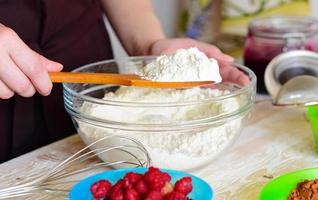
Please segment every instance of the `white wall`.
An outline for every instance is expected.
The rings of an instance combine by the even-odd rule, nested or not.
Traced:
[[[164,31],[167,37],[172,37],[176,35],[178,24],[180,1],[178,0],[151,0],[154,10],[160,21]],[[114,55],[115,58],[127,56],[127,55],[110,25],[106,18],[105,19],[106,27],[107,27],[110,37],[113,49]]]
[[[318,19],[318,0],[310,0],[311,10],[311,12],[312,16],[313,16]]]

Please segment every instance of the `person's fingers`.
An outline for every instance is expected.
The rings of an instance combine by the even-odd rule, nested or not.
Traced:
[[[220,67],[220,73],[224,81],[228,81],[236,83],[240,85],[246,86],[245,85],[249,84],[250,81],[248,76],[236,68],[231,66]]]
[[[44,66],[46,67],[47,71],[52,72],[58,72],[62,70],[63,69],[63,65],[57,62],[52,61],[39,54],[38,55],[40,58],[43,65]]]
[[[234,58],[225,54],[223,54],[220,50],[216,49],[211,45],[211,48],[199,48],[200,46],[199,47],[198,45],[198,49],[203,52],[207,55],[207,57],[216,59],[220,65],[226,65],[234,62]],[[174,53],[175,53],[176,50],[173,48],[168,48],[164,50],[159,53],[162,54],[170,55]],[[206,49],[209,51],[204,51],[204,49]]]
[[[219,67],[220,69],[224,67],[233,67],[234,65],[234,61],[229,61],[231,62],[222,60],[219,59],[215,59],[218,61]]]
[[[11,90],[0,80],[0,99],[7,99],[11,98],[14,94],[15,93]]]
[[[38,92],[43,95],[49,95],[53,86],[48,74],[46,67],[43,62],[43,58],[41,58],[38,54],[33,51],[25,44],[19,39],[15,40],[15,45],[9,53],[12,59],[20,69],[30,80]],[[50,61],[45,61],[48,62]]]
[[[241,85],[245,86],[249,84],[250,82],[250,78],[244,73],[236,68],[232,67],[234,68],[233,72],[237,74],[236,75],[234,82],[236,82]]]
[[[21,95],[27,97],[32,96],[35,92],[35,88],[41,95],[48,95],[52,88],[52,83],[48,75],[48,71],[58,71],[62,70],[62,65],[53,61],[49,60],[38,54],[29,48],[19,37],[13,30],[0,24],[0,46],[4,47],[1,48],[0,69],[0,79],[3,83],[3,88],[8,87],[8,89]]]
[[[234,58],[228,55],[224,54],[223,54],[221,50],[215,46],[210,44],[197,41],[196,40],[188,39],[190,41],[188,42],[191,47],[192,44],[192,47],[196,47],[201,51],[205,53],[208,57],[217,59],[220,62],[233,62],[234,60]]]
[[[199,42],[199,41],[187,38],[178,38],[176,39],[167,39],[158,41],[154,43],[151,49],[151,53],[154,55],[169,54],[174,54],[177,49],[184,48],[189,48],[196,47],[201,51],[211,58],[215,58],[218,62],[223,63],[229,63],[234,61],[234,58],[228,55],[222,53],[220,49],[213,45],[207,43]]]
[[[238,84],[239,83],[244,86],[248,85],[250,82],[250,80],[248,76],[242,73],[238,78],[237,82],[238,80]]]
[[[10,90],[15,92],[24,97],[29,97],[34,95],[35,91],[35,90],[29,79],[24,74],[9,57],[2,57],[0,60],[0,79]]]
[[[176,50],[182,48],[188,48],[197,47],[201,51],[211,58],[215,58],[218,62],[220,67],[220,71],[222,78],[226,81],[234,82],[241,85],[247,85],[249,82],[249,77],[239,70],[233,66],[234,58],[228,55],[222,53],[221,50],[214,46],[213,45],[186,38],[181,38],[177,39],[168,39],[160,40],[153,44],[151,48],[151,53],[154,55],[166,54],[170,54],[175,53]]]
[[[221,50],[215,46],[210,44],[199,42],[198,41],[197,47],[200,51],[204,52],[208,57],[217,59],[218,60],[229,62],[233,62],[234,60],[234,58],[228,55],[224,54],[223,54]]]
[[[47,62],[46,60],[47,63],[44,64],[45,68],[46,66],[47,71],[52,72],[58,72],[62,71],[63,67],[63,65],[59,63],[51,61]]]
[[[226,65],[230,64],[234,62],[234,58],[228,55],[221,53],[223,54],[214,54],[214,56],[209,56],[207,57],[214,58],[221,64],[219,65]]]
[[[208,57],[211,57],[217,54],[223,54],[220,49],[215,46],[211,45],[206,43],[200,42],[197,41],[195,45],[197,45],[194,47],[196,47],[201,51],[205,53]]]

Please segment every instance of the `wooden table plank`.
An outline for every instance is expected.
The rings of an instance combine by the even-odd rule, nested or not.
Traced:
[[[291,108],[292,109],[272,107],[269,102],[261,102],[255,106],[239,139],[224,155],[201,170],[193,173],[203,178],[213,186],[218,200],[225,199],[241,199],[243,200],[256,199],[261,188],[269,179],[296,169],[315,166],[318,160],[311,131],[303,109]],[[31,180],[38,175],[44,173],[84,146],[79,137],[75,135],[14,159],[0,165],[0,188],[11,186],[22,182]],[[35,195],[29,199],[47,199],[47,197],[39,196]]]
[[[45,174],[46,171],[52,168],[80,149],[84,147],[84,144],[81,140],[78,135],[74,135],[67,138],[51,144],[16,158],[4,163],[0,165],[0,188],[3,188],[24,183],[33,180],[37,177]],[[37,196],[36,195],[29,198],[30,199],[47,199],[47,197]],[[24,197],[20,198],[18,199],[27,199]]]

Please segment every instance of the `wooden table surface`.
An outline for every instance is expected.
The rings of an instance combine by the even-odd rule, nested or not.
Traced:
[[[316,152],[310,127],[306,119],[304,110],[297,108],[280,108],[274,107],[268,101],[256,104],[247,121],[247,123],[238,141],[220,158],[211,163],[203,169],[193,173],[203,178],[215,189],[216,199],[244,200],[257,199],[259,192],[263,185],[272,178],[293,170],[303,168],[315,166],[318,162],[318,156]],[[32,179],[37,176],[43,174],[69,156],[83,147],[84,145],[78,136],[75,135],[24,155],[7,162],[0,165],[0,188],[14,185]],[[28,199],[49,199],[42,194],[33,196]],[[50,199],[57,199],[55,196]]]

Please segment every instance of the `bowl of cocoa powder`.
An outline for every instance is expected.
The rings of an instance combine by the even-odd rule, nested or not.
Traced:
[[[297,184],[296,188],[292,190],[292,191],[288,197],[288,200],[318,200],[318,179],[313,179],[315,180],[306,180],[301,182]]]
[[[272,180],[264,186],[260,193],[259,198],[261,200],[318,200],[318,168],[310,168],[308,169],[304,169],[289,173],[278,177]]]

